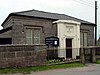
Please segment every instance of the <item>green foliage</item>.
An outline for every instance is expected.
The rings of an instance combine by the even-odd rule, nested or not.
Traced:
[[[97,59],[96,64],[100,64],[100,60],[98,60]]]
[[[83,67],[85,65],[78,63],[70,63],[68,64],[61,64],[57,65],[45,66],[36,66],[30,67],[16,68],[10,68],[0,69],[0,74],[5,73],[30,73],[32,71],[36,71],[47,70],[52,69],[63,68],[76,67]]]
[[[51,59],[53,60],[48,60],[47,63],[49,64],[53,63],[57,63],[62,62],[60,60],[56,59]]]
[[[100,55],[100,52],[96,52],[96,55]]]

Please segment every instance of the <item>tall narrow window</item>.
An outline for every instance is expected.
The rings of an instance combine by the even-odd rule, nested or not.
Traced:
[[[40,30],[34,30],[34,42],[32,43],[36,44],[40,44]]]
[[[40,44],[40,35],[41,29],[29,28],[31,29],[27,28],[29,29],[26,29],[26,44]]]
[[[80,43],[82,47],[85,46],[89,45],[88,44],[88,33],[86,32],[81,32],[80,37]]]
[[[31,29],[27,29],[26,34],[26,44],[32,44],[33,43],[32,34],[32,30]]]
[[[84,46],[87,46],[88,36],[86,32],[84,34]]]
[[[83,38],[83,33],[81,31],[80,38],[80,43],[82,47],[84,44],[83,40],[84,41],[83,39],[84,37]]]

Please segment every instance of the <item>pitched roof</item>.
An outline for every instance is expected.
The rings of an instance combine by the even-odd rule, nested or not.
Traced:
[[[24,16],[35,17],[44,18],[51,19],[60,20],[58,19],[63,20],[72,20],[83,23],[88,24],[92,24],[93,25],[95,24],[87,21],[86,21],[73,17],[63,14],[53,13],[41,11],[35,10],[34,9],[32,10],[25,11],[19,12],[15,12],[10,14],[9,16],[14,15]]]
[[[25,11],[19,12],[15,12],[14,14],[20,15],[31,16],[45,18],[55,19],[68,20],[72,20],[84,23],[91,23],[77,18],[73,17],[63,14],[53,13],[41,11],[35,10],[34,9],[32,10]]]

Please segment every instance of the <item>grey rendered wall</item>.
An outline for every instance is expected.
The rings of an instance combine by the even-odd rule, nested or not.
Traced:
[[[13,19],[12,34],[12,43],[15,44],[24,44],[27,42],[25,40],[26,36],[25,38],[26,30],[26,26],[35,27],[41,27],[42,28],[41,37],[41,44],[44,44],[45,40],[45,37],[52,36],[56,36],[55,27],[52,22],[53,22],[53,20],[43,19],[36,18],[22,17],[14,16]]]
[[[7,21],[3,26],[5,28],[12,26],[11,37],[12,35],[12,44],[25,44],[26,42],[26,38],[25,40],[26,36],[25,38],[26,30],[26,26],[35,27],[41,27],[42,28],[41,37],[41,44],[44,44],[45,38],[45,37],[52,36],[57,36],[57,25],[56,24],[52,24],[52,22],[55,20],[45,19],[35,18],[23,17],[17,16],[14,16],[10,17]],[[88,31],[89,32],[88,35],[88,44],[89,46],[94,45],[94,26],[90,25],[81,25],[81,30]]]
[[[94,26],[92,25],[83,25],[83,23],[80,27],[81,30],[83,31],[87,31],[88,33],[88,46],[94,46],[95,45],[94,40]]]
[[[0,38],[11,38],[11,30],[5,32],[1,34],[0,33]]]
[[[12,27],[12,34],[11,32],[12,36],[12,44],[25,44],[25,33],[23,33],[23,29],[24,27],[22,23],[20,22],[14,22],[14,25]]]

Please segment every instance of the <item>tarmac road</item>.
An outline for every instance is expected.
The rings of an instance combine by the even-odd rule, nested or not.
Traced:
[[[29,74],[6,74],[7,75],[100,75],[100,65],[96,64],[90,64],[86,67],[83,67],[73,68],[59,69],[48,70],[44,71],[32,72]],[[5,75],[5,74],[4,74],[4,75]]]

